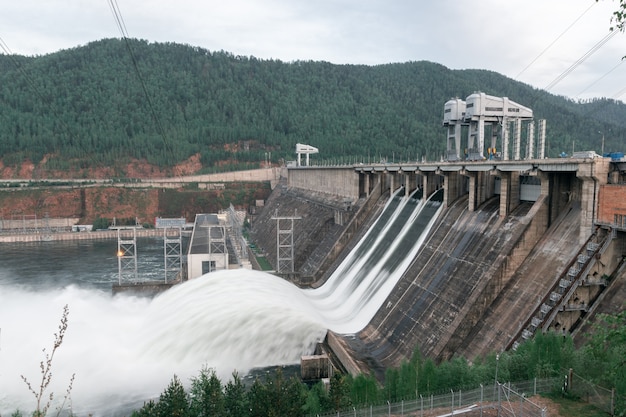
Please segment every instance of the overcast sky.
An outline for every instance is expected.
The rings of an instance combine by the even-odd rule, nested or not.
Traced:
[[[129,37],[161,42],[174,42],[264,59],[326,61],[337,64],[378,64],[425,60],[439,63],[451,69],[485,69],[495,71],[538,88],[575,99],[595,97],[608,97],[626,101],[626,66],[620,58],[626,54],[626,33],[617,33],[600,46],[609,31],[611,15],[618,0],[478,0],[281,0],[114,0],[119,8]],[[109,0],[10,0],[0,5],[0,38],[12,53],[24,55],[41,55],[103,39],[122,36],[114,18]],[[574,68],[587,55],[587,59]]]

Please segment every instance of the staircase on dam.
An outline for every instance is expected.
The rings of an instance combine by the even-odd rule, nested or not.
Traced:
[[[572,328],[567,328],[556,320],[558,313],[567,309],[574,309],[586,311],[590,303],[582,301],[582,304],[577,298],[574,304],[570,303],[573,294],[576,289],[586,278],[597,257],[605,252],[614,237],[614,233],[595,233],[584,245],[554,283],[552,287],[524,325],[506,347],[516,349],[522,341],[531,339],[537,331],[544,331],[553,330],[559,332],[569,332]],[[606,286],[606,279],[600,278],[596,281],[596,285]]]
[[[560,274],[579,250],[580,207],[575,204],[571,205],[561,214],[526,257],[502,289],[486,311],[484,317],[477,323],[458,348],[457,353],[467,358],[474,358],[489,352],[503,351],[544,297],[550,290]]]

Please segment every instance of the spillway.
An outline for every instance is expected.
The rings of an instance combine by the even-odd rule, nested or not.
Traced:
[[[313,290],[303,290],[275,276],[257,271],[235,270],[215,272],[175,287],[151,300],[123,295],[112,297],[106,292],[73,285],[36,291],[12,285],[16,281],[7,279],[0,296],[0,414],[9,414],[17,409],[32,410],[34,401],[19,376],[24,374],[34,385],[38,383],[41,349],[50,345],[64,304],[70,307],[69,326],[66,338],[54,358],[54,377],[50,388],[60,399],[72,374],[76,374],[72,395],[73,410],[81,414],[111,414],[111,404],[141,405],[145,399],[158,396],[175,374],[186,384],[204,366],[215,368],[222,380],[228,380],[232,371],[246,372],[250,368],[297,363],[302,354],[310,353],[329,329],[342,333],[355,333],[367,324],[387,297],[419,248],[442,208],[440,191],[427,202],[398,194],[392,198],[376,223],[323,287]]]
[[[487,296],[494,288],[493,277],[519,239],[528,224],[528,213],[532,204],[523,204],[506,219],[498,215],[499,206],[497,198],[487,202],[478,210],[473,212],[467,211],[467,197],[455,202],[438,220],[420,251],[390,296],[385,309],[381,309],[357,337],[346,341],[357,357],[368,358],[368,364],[372,364],[382,373],[386,367],[397,366],[404,360],[409,358],[417,346],[426,357],[444,359],[454,351],[468,330],[468,321],[478,320],[481,314],[479,308],[486,308]]]
[[[314,301],[319,311],[325,314],[327,327],[335,332],[345,334],[358,332],[368,323],[389,295],[421,246],[442,207],[441,200],[442,194],[440,190],[427,201],[398,196],[394,196],[374,225],[339,266],[324,285],[318,289],[308,290],[309,297]]]

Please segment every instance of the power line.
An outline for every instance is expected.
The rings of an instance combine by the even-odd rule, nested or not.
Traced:
[[[623,61],[625,60],[620,60],[620,62],[607,72],[599,78],[590,84],[576,95],[577,97],[579,96],[590,88],[594,85],[596,84],[607,76],[625,62]]]
[[[576,19],[558,36],[540,53],[521,71],[516,75],[515,79],[519,79],[520,76],[540,58],[546,52],[566,33],[594,6],[595,2],[588,8]]]
[[[617,34],[617,31],[611,31],[604,37],[599,41],[589,50],[579,58],[568,68],[558,76],[549,84],[544,88],[547,92],[555,86],[572,72],[581,64],[596,52],[614,36]]]
[[[612,99],[617,99],[626,93],[626,87],[622,88],[620,91],[613,95]]]
[[[139,69],[138,63],[130,43],[127,30],[120,10],[116,0],[109,0],[109,4],[118,28],[119,29],[128,51],[136,74],[139,80],[147,102],[148,106],[157,128],[157,130],[163,141],[166,150],[174,157],[173,149],[168,141],[159,117],[156,112],[149,94],[147,88],[145,81]]]

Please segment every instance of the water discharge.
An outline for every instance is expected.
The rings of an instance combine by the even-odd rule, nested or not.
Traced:
[[[110,291],[72,285],[55,288],[35,288],[19,286],[0,271],[0,414],[7,415],[16,410],[31,411],[35,402],[19,375],[24,375],[37,387],[39,382],[39,361],[43,359],[42,347],[49,352],[64,304],[70,307],[69,327],[64,342],[54,358],[52,392],[62,398],[72,373],[76,374],[72,395],[73,410],[79,414],[108,415],[121,404],[140,406],[145,399],[158,396],[175,374],[186,384],[205,365],[215,369],[225,382],[236,369],[241,373],[256,367],[298,363],[301,355],[309,353],[329,329],[341,333],[356,333],[371,320],[417,252],[440,209],[440,202],[431,200],[427,202],[396,195],[387,205],[378,220],[324,286],[314,290],[302,290],[273,275],[255,271],[237,270],[215,272],[175,287],[153,299],[110,295]]]

